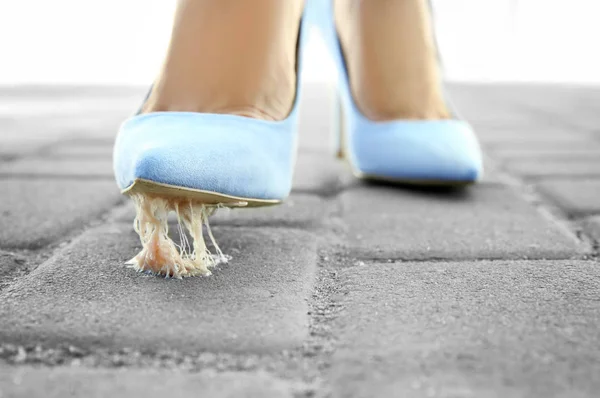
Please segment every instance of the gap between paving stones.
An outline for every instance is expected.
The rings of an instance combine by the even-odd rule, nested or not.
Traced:
[[[532,204],[540,213],[560,227],[573,234],[583,243],[592,247],[592,252],[588,255],[594,258],[600,255],[600,246],[586,230],[583,224],[584,218],[579,219],[569,214],[566,210],[561,208],[553,201],[549,199],[543,193],[536,185],[539,181],[533,181],[511,173],[503,167],[499,167],[501,175],[507,186],[511,187],[528,202]],[[497,156],[491,155],[496,164],[501,165],[505,162]]]
[[[591,252],[585,257],[596,258],[600,255],[600,244],[586,228],[585,223],[586,218],[569,214],[567,210],[562,208],[555,202],[547,198],[541,190],[533,183],[528,184],[524,181],[516,178],[517,186],[522,193],[524,198],[535,206],[541,213],[561,227],[566,229],[577,237],[582,243],[591,247]]]
[[[110,220],[111,215],[114,214],[115,210],[121,207],[123,200],[121,199],[112,207],[94,217],[90,218],[82,225],[71,230],[59,240],[35,249],[4,249],[0,250],[0,271],[2,274],[0,277],[0,292],[33,271],[45,262],[50,260],[54,255],[71,242],[76,239],[90,229],[106,223]]]
[[[569,214],[567,210],[560,207],[554,201],[549,198],[535,185],[546,180],[550,180],[550,178],[543,177],[539,178],[524,177],[512,172],[506,167],[506,163],[512,161],[509,159],[504,159],[501,153],[497,153],[493,150],[488,150],[487,152],[494,162],[498,166],[498,170],[505,181],[508,185],[513,187],[520,193],[524,199],[532,204],[543,214],[560,226],[566,229],[575,235],[580,241],[591,246],[593,251],[588,255],[592,258],[596,258],[600,256],[600,242],[594,239],[590,232],[586,230],[584,217],[577,218]],[[579,175],[569,176],[569,180],[584,180],[590,177]],[[586,136],[590,138],[589,143],[598,144],[596,137],[585,132]],[[533,111],[544,113],[544,116],[548,116],[543,110],[537,108]]]

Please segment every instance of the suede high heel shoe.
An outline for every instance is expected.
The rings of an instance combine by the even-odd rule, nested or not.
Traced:
[[[303,50],[307,37],[306,17],[302,19],[298,38],[296,95],[292,109],[286,119],[279,121],[269,121],[234,115],[185,112],[159,112],[135,115],[122,124],[115,143],[113,155],[114,172],[119,187],[124,194],[147,193],[190,198],[209,204],[260,206],[277,204],[289,195],[296,152],[298,108],[300,100]]]
[[[438,120],[397,120],[381,122],[369,120],[360,111],[354,101],[350,87],[348,73],[336,30],[333,5],[333,1],[324,1],[319,3],[320,10],[314,12],[318,26],[337,66],[339,100],[337,106],[339,115],[337,131],[337,152],[339,156],[348,159],[356,177],[408,184],[429,185],[465,185],[473,183],[482,177],[483,171],[481,151],[476,136],[468,123],[460,119]]]
[[[218,207],[252,207],[278,204],[290,194],[297,142],[297,123],[300,98],[303,50],[307,40],[307,19],[303,17],[298,35],[296,95],[292,109],[286,119],[279,121],[265,121],[237,115],[184,112],[160,112],[135,115],[123,123],[118,133],[113,153],[114,171],[119,189],[133,199],[136,209],[135,230],[140,236],[142,251],[128,263],[136,270],[171,277],[180,277],[211,274],[208,268],[226,259],[216,244],[208,225],[208,218]],[[181,242],[175,245],[169,237],[167,219],[169,212],[175,212],[180,225]],[[208,233],[217,255],[211,254],[204,242],[204,229]],[[188,241],[181,227],[186,227],[194,242]]]

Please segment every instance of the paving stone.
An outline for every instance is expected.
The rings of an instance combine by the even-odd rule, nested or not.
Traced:
[[[538,124],[560,123],[582,129],[595,130],[600,121],[596,106],[600,97],[600,90],[596,87],[545,85],[520,84],[484,85],[476,85],[469,87],[460,84],[452,94],[458,93],[467,99],[469,103],[475,105],[475,109],[485,109],[484,116],[492,115],[498,113],[506,115],[509,120],[529,115],[536,120]],[[479,117],[479,113],[468,113],[467,116]],[[470,105],[466,110],[472,109]]]
[[[509,172],[514,173],[527,178],[560,177],[574,176],[579,177],[596,176],[600,176],[600,158],[592,159],[569,159],[565,160],[561,159],[542,159],[520,160],[513,160],[505,163],[505,167]]]
[[[544,216],[512,190],[504,186],[483,184],[469,189],[453,191],[421,191],[382,186],[364,186],[344,192],[340,197],[343,221],[347,226],[346,244],[341,251],[355,257],[385,259],[420,259],[445,258],[458,259],[481,258],[570,258],[586,251],[570,233]]]
[[[535,126],[539,126],[541,121],[537,115],[529,110],[521,108],[515,109],[502,103],[488,86],[468,87],[464,84],[459,87],[449,89],[451,93],[450,97],[461,115],[463,117],[476,127],[476,131],[479,133],[489,126],[509,128]]]
[[[547,197],[567,213],[573,216],[578,216],[595,213],[600,213],[600,178],[598,179],[585,179],[571,180],[561,179],[544,181],[537,184],[538,189]]]
[[[502,106],[510,106],[515,109],[528,109],[533,113],[537,114],[539,119],[558,122],[572,126],[578,129],[591,131],[596,130],[600,122],[597,107],[600,91],[595,87],[583,87],[579,86],[561,87],[546,85],[542,85],[538,87],[530,86],[508,86],[502,96]]]
[[[113,111],[102,114],[91,112],[84,113],[63,115],[52,114],[44,116],[38,116],[28,113],[3,119],[0,114],[0,130],[2,134],[0,138],[0,153],[24,155],[33,154],[49,145],[54,145],[70,138],[83,138],[87,139],[98,138],[114,141],[119,124],[124,118],[124,114]]]
[[[554,148],[539,148],[535,147],[523,148],[497,148],[493,150],[493,154],[501,158],[508,159],[551,159],[555,160],[568,159],[587,159],[600,159],[600,143],[596,144],[592,144],[587,142],[578,142],[570,144],[558,145]]]
[[[0,248],[13,248],[36,249],[59,240],[111,208],[123,199],[113,181],[80,181],[60,179],[44,180],[26,179],[0,179]]]
[[[493,155],[501,151],[512,151],[514,150],[519,151],[523,150],[538,151],[549,151],[559,149],[567,149],[574,148],[574,152],[578,148],[583,148],[596,147],[598,143],[588,140],[580,140],[576,141],[572,140],[566,140],[562,141],[553,141],[527,142],[509,141],[500,143],[486,144],[482,144],[487,152]]]
[[[113,143],[102,143],[102,144],[91,142],[87,143],[77,142],[74,143],[70,142],[66,142],[55,145],[48,149],[47,154],[49,156],[69,158],[71,157],[78,158],[105,158],[112,159]]]
[[[527,113],[519,116],[519,112],[511,109],[505,109],[500,112],[494,111],[487,111],[482,114],[480,109],[475,106],[474,110],[467,109],[467,112],[463,112],[461,107],[461,113],[465,118],[473,127],[477,135],[483,140],[487,140],[503,142],[512,137],[520,138],[532,134],[541,135],[542,131],[556,135],[564,135],[565,131],[564,127],[550,124],[540,120],[538,116]],[[499,138],[495,139],[496,135]]]
[[[112,159],[65,159],[25,158],[8,163],[0,164],[0,175],[7,176],[28,176],[79,177],[88,179],[97,178],[114,178]]]
[[[542,133],[534,134],[529,131],[516,130],[495,130],[488,127],[488,134],[478,134],[484,146],[491,148],[518,148],[539,147],[543,148],[549,146],[555,147],[562,145],[570,145],[574,143],[578,143],[582,144],[589,143],[594,146],[597,142],[593,138],[585,134],[575,134],[570,131],[560,131],[552,133]]]
[[[350,169],[345,162],[333,156],[333,154],[317,152],[305,152],[299,152],[296,164],[293,182],[293,191],[308,192],[325,195],[330,195],[334,193],[353,179]]]
[[[0,341],[16,344],[40,343],[48,347],[66,343],[84,347],[131,348],[143,351],[178,350],[190,353],[199,351],[230,352],[274,352],[300,346],[308,334],[307,299],[310,295],[316,266],[316,239],[313,234],[296,230],[260,228],[214,228],[214,234],[224,252],[233,256],[233,260],[215,270],[211,277],[169,280],[135,272],[122,264],[140,250],[139,241],[129,224],[109,224],[87,232],[33,272],[2,291],[0,295]]]
[[[0,115],[0,130],[2,133],[0,136],[0,142],[3,148],[8,145],[15,145],[24,144],[33,146],[37,146],[44,143],[56,141],[66,134],[64,128],[56,128],[49,120],[40,118],[14,115]]]
[[[485,153],[483,155],[483,161],[484,175],[479,184],[502,184],[505,180],[496,161],[495,161]]]
[[[0,251],[0,275],[5,275],[11,273],[16,267],[17,269],[19,264],[22,264],[26,261],[18,255],[8,252]]]
[[[600,388],[600,308],[597,301],[600,288],[600,269],[597,263],[578,261],[551,262],[547,261],[519,262],[490,262],[372,264],[342,270],[339,278],[345,290],[338,298],[343,309],[332,327],[338,343],[329,372],[334,397],[596,397]]]
[[[20,275],[23,275],[30,270],[31,266],[28,264],[27,259],[20,255],[15,253],[5,252],[0,250],[0,290],[4,287],[9,283],[16,277]]]
[[[200,396],[220,398],[246,397],[267,398],[292,398],[293,393],[288,383],[262,372],[248,373],[203,371],[197,374],[178,371],[164,370],[104,369],[90,369],[74,367],[56,368],[10,367],[0,365],[0,398],[28,398],[39,397],[50,398],[77,397],[101,397],[128,398],[132,397],[159,398],[169,397],[174,398],[196,397]]]
[[[596,242],[600,243],[600,216],[595,216],[585,220],[584,224],[584,228],[589,236]]]
[[[69,132],[64,137],[72,139],[100,139],[114,142],[121,123],[130,116],[135,107],[120,111],[122,112],[110,111],[104,113],[88,112],[79,114],[76,116],[69,116],[60,120],[62,128]]]
[[[23,156],[33,154],[48,144],[53,140],[41,137],[38,139],[24,141],[22,138],[4,138],[0,140],[0,152],[1,160],[11,160]]]

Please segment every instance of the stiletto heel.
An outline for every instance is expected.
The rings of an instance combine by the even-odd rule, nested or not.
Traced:
[[[333,1],[324,1],[319,3],[321,16],[316,20],[337,66],[339,76],[340,118],[336,125],[337,154],[347,159],[357,177],[409,184],[426,185],[464,185],[476,182],[483,174],[481,151],[476,136],[468,123],[460,119],[438,120],[398,120],[379,122],[370,120],[363,115],[356,105],[352,96],[348,74],[338,38],[334,18]]]
[[[307,19],[303,15],[298,34],[296,94],[292,110],[285,120],[268,121],[233,115],[184,112],[160,112],[135,115],[123,123],[117,136],[113,157],[115,177],[122,193],[132,198],[136,208],[135,230],[140,236],[142,251],[129,262],[135,270],[177,278],[196,275],[210,275],[209,267],[226,260],[214,241],[208,225],[208,217],[220,207],[252,207],[278,204],[290,194],[296,152],[298,108],[301,92],[302,59],[308,32]],[[176,213],[180,229],[186,228],[195,241],[189,242],[183,232],[179,246],[172,242],[168,235],[167,215],[172,211]],[[206,228],[217,254],[212,256],[204,242],[203,226]]]
[[[332,111],[333,117],[333,147],[335,156],[339,159],[343,159],[346,157],[345,152],[345,133],[344,129],[345,127],[342,103],[338,92],[337,91],[334,95]]]

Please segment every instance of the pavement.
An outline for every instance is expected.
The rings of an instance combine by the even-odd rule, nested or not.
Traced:
[[[331,91],[326,85],[307,84],[301,110],[300,145],[293,192],[285,204],[273,208],[224,210],[212,219],[216,239],[233,261],[216,269],[212,277],[168,280],[136,273],[123,265],[141,246],[132,228],[133,210],[128,200],[119,194],[111,173],[111,149],[118,124],[138,105],[144,89],[116,87],[7,87],[0,90],[0,397],[219,397],[598,397],[600,383],[600,88],[533,85],[454,85],[449,88],[460,110],[475,126],[484,148],[487,173],[480,185],[459,191],[422,190],[365,183],[353,178],[346,164],[334,158],[327,144],[332,138]]]

